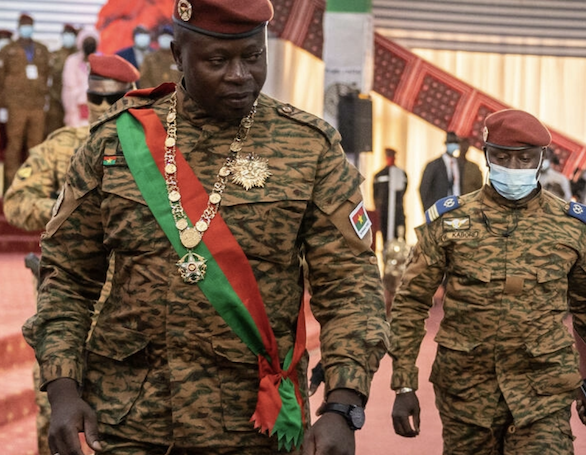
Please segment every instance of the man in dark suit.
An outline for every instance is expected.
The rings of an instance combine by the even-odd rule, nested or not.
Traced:
[[[133,31],[133,45],[119,50],[116,54],[128,61],[140,71],[145,55],[154,51],[155,50],[151,45],[151,33],[144,25],[137,25]],[[140,88],[140,80],[136,85]]]
[[[459,196],[461,193],[460,177],[463,173],[456,152],[459,151],[459,139],[455,132],[447,132],[445,144],[447,149],[441,156],[427,164],[424,170],[419,189],[421,199],[424,211],[428,209],[438,200],[444,197],[454,195]]]

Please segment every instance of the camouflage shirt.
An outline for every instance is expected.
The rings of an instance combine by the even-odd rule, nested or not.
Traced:
[[[89,134],[89,127],[64,127],[54,132],[42,143],[30,149],[28,158],[20,167],[4,196],[4,213],[9,223],[22,229],[31,231],[44,229],[51,216],[52,210],[65,179],[65,175],[71,158],[76,149],[80,147]]]
[[[542,190],[526,204],[519,206],[503,198],[489,185],[460,198],[452,197],[441,200],[426,213],[431,222],[416,229],[418,240],[393,304],[391,319],[393,370],[391,388],[418,386],[416,361],[433,295],[446,273],[446,288],[443,319],[435,340],[439,345],[430,380],[455,398],[449,403],[438,403],[439,408],[469,423],[490,427],[501,391],[517,425],[525,425],[569,405],[580,382],[577,353],[573,345],[573,338],[564,322],[569,307],[573,314],[575,327],[582,338],[586,337],[586,223],[568,214],[570,205]],[[585,206],[575,205],[575,214],[583,210]]]
[[[274,446],[276,442],[255,431],[250,420],[255,408],[258,386],[257,359],[216,312],[197,285],[184,284],[175,265],[179,258],[143,200],[120,148],[113,119],[107,119],[94,128],[89,140],[74,156],[68,175],[63,200],[42,241],[42,271],[44,278],[39,295],[38,314],[25,324],[26,339],[35,347],[44,383],[60,377],[71,377],[83,385],[83,396],[97,412],[102,432],[166,445],[172,441],[179,447]],[[321,324],[321,347],[326,373],[326,390],[349,388],[368,396],[371,379],[386,348],[389,328],[384,315],[384,299],[376,258],[370,247],[370,233],[361,239],[350,224],[349,214],[361,202],[360,175],[345,159],[338,134],[321,119],[261,95],[255,121],[243,147],[268,160],[271,175],[263,188],[244,189],[230,181],[224,191],[220,213],[244,251],[254,272],[282,358],[294,343],[296,320],[304,293],[300,263],[302,254],[308,263],[312,311]],[[236,125],[210,120],[180,88],[178,93],[177,145],[209,194],[238,129]],[[115,265],[111,294],[102,309],[89,341],[84,343],[91,321],[91,309],[105,276],[109,252],[115,252]],[[157,99],[125,97],[112,108],[111,118],[129,107],[151,107],[163,122],[169,110],[169,94]],[[306,394],[306,380],[302,380],[302,394]],[[304,379],[307,361],[300,368]]]

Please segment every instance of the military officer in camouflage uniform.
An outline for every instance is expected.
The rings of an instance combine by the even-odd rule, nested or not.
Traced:
[[[370,248],[372,233],[360,190],[362,176],[346,161],[338,133],[323,120],[260,93],[267,71],[267,23],[274,13],[269,1],[177,0],[174,10],[175,36],[173,51],[184,78],[181,82],[133,92],[115,104],[106,117],[93,127],[89,140],[74,154],[62,195],[42,241],[42,275],[37,314],[24,327],[26,339],[34,346],[52,408],[50,442],[53,452],[81,455],[77,434],[83,430],[90,446],[104,455],[225,454],[325,453],[354,454],[354,431],[362,427],[371,380],[388,346],[388,325],[385,319],[383,291],[375,255]],[[321,407],[323,414],[310,429],[307,389],[302,259],[307,263],[313,313],[321,325],[321,344],[327,402]],[[86,343],[93,306],[106,275],[107,259],[112,252],[116,260],[112,290]]]
[[[72,155],[83,143],[89,135],[89,126],[65,127],[56,131],[42,143],[31,149],[27,159],[19,169],[3,200],[3,210],[8,222],[15,226],[28,231],[42,230],[50,219],[53,208],[65,180],[65,175]],[[107,108],[128,91],[136,87],[134,83],[139,79],[139,73],[132,65],[120,57],[92,54],[89,59],[90,67],[88,98],[90,121],[95,122]],[[50,406],[45,393],[39,390],[36,394],[36,400],[39,410],[37,418],[38,455],[52,455],[48,443],[48,435],[50,415]],[[35,383],[38,387],[41,384],[37,364],[35,364],[34,373]],[[109,283],[104,286],[100,300],[109,294]]]
[[[0,107],[6,108],[8,112],[8,119],[6,127],[7,142],[4,161],[4,192],[11,182],[15,173],[24,160],[22,155],[24,145],[27,150],[43,141],[45,116],[44,108],[48,91],[49,59],[49,52],[46,46],[32,39],[34,28],[34,20],[29,14],[22,14],[19,19],[19,38],[5,46],[0,52]]]
[[[181,78],[181,72],[179,71],[171,50],[170,44],[173,39],[173,28],[168,25],[163,25],[160,30],[157,39],[159,47],[156,51],[145,55],[141,68],[141,88],[155,87],[165,82],[178,82]]]
[[[391,319],[393,369],[391,387],[397,393],[392,414],[395,431],[402,436],[413,437],[419,433],[418,372],[416,361],[433,295],[446,273],[447,280],[443,319],[436,337],[438,348],[430,379],[433,384],[443,426],[444,454],[459,455],[532,455],[573,454],[573,440],[570,425],[570,406],[576,398],[581,379],[578,369],[579,357],[564,321],[569,307],[574,317],[574,327],[581,338],[586,338],[586,207],[576,203],[566,203],[541,188],[536,179],[551,136],[546,127],[530,114],[517,110],[503,110],[488,116],[485,121],[484,140],[490,182],[478,191],[459,197],[448,197],[439,201],[426,212],[427,223],[416,230],[418,240],[393,304]],[[583,403],[579,399],[579,413],[585,422]]]

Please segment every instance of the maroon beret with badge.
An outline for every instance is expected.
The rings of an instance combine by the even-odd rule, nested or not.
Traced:
[[[219,38],[236,39],[251,36],[263,29],[272,18],[274,11],[270,0],[176,0],[173,15],[173,19],[175,23],[193,31]]]
[[[522,150],[534,147],[547,147],[551,142],[552,138],[550,133],[544,124],[532,115],[524,111],[513,109],[506,109],[493,113],[486,117],[484,124],[483,137],[486,145],[507,150]]]
[[[93,53],[88,58],[90,66],[90,75],[106,78],[128,83],[135,82],[140,78],[140,74],[136,68],[126,60],[117,55],[101,55]]]
[[[0,29],[0,39],[2,38],[7,39],[5,38],[9,39],[12,37],[13,33],[13,32],[7,29]]]

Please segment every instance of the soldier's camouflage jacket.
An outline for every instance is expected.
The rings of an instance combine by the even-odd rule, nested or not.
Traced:
[[[93,128],[89,141],[74,154],[60,205],[42,241],[42,276],[37,315],[25,324],[25,337],[35,348],[44,383],[60,377],[70,377],[82,384],[83,396],[97,412],[101,431],[127,438],[162,444],[173,442],[179,447],[276,445],[272,440],[254,430],[250,419],[255,409],[258,387],[257,359],[219,316],[197,286],[183,283],[176,266],[178,257],[146,204],[127,166],[117,138],[114,120],[110,118]],[[388,347],[388,326],[384,313],[384,299],[376,258],[370,247],[370,234],[360,240],[350,223],[348,214],[361,202],[360,175],[345,159],[337,132],[320,119],[261,95],[255,120],[244,146],[267,160],[271,174],[264,187],[246,190],[230,181],[224,191],[220,212],[251,263],[282,358],[294,342],[296,321],[303,293],[300,254],[303,250],[309,269],[313,313],[321,324],[321,347],[326,373],[326,393],[336,388],[350,388],[368,396],[371,379]],[[209,193],[236,134],[238,127],[210,120],[179,87],[178,100],[177,145]],[[105,277],[109,251],[115,251],[115,266],[111,294],[103,306],[91,338],[84,344],[91,321],[91,310]],[[125,97],[114,106],[111,117],[130,107],[152,107],[164,123],[169,110],[169,94],[157,99]],[[306,395],[306,379],[301,379],[302,392]]]
[[[22,229],[31,231],[44,229],[51,216],[54,205],[65,180],[65,176],[71,157],[77,148],[81,146],[89,134],[89,126],[81,127],[65,127],[55,131],[42,143],[29,150],[29,156],[19,169],[4,196],[3,205],[4,213],[9,223]]]
[[[432,296],[446,274],[447,284],[443,306],[444,316],[436,337],[438,349],[430,380],[455,398],[450,403],[437,403],[441,410],[465,422],[489,428],[501,391],[517,425],[525,425],[569,405],[580,382],[577,351],[573,345],[573,337],[563,321],[569,309],[574,315],[574,326],[582,338],[586,338],[586,228],[583,205],[570,205],[545,190],[521,207],[503,198],[488,184],[480,190],[458,198],[452,197],[441,200],[426,213],[430,222],[416,229],[418,240],[392,307],[391,320],[393,371],[391,387],[419,387],[416,360],[424,333],[424,323],[432,302]]]

